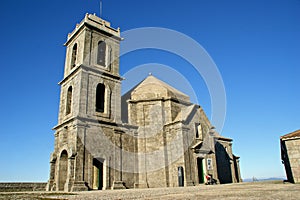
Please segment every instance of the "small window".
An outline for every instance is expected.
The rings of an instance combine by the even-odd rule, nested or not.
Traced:
[[[212,159],[207,159],[207,170],[212,170]]]
[[[98,44],[97,60],[97,64],[100,65],[101,65],[105,67],[106,65],[106,59],[105,61],[106,55],[106,43],[104,41],[100,41]]]
[[[71,86],[68,88],[67,95],[66,110],[66,115],[70,114],[71,112],[72,97],[72,86]]]
[[[196,123],[196,138],[202,138],[202,125],[200,123]]]
[[[77,43],[73,46],[72,50],[71,65],[71,69],[75,67],[76,66],[77,52]]]
[[[96,111],[98,112],[102,112],[102,113],[104,112],[105,98],[105,88],[104,84],[98,84],[96,90]]]

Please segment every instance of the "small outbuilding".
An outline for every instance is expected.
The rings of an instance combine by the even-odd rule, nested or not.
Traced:
[[[300,183],[300,130],[298,130],[291,133],[285,135],[280,137],[281,153],[282,163],[284,164],[288,181],[292,183]]]

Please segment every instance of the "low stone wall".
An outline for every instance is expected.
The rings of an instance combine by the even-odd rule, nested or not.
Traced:
[[[48,183],[27,183],[19,182],[21,183],[14,182],[16,183],[0,183],[0,192],[14,192],[31,191],[45,191],[46,189],[46,184]]]

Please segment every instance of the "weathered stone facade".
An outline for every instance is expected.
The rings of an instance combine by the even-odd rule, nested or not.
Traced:
[[[122,97],[122,107],[121,103],[121,78],[119,74],[119,60],[120,30],[110,27],[110,23],[99,18],[94,15],[87,14],[81,23],[77,25],[74,31],[68,35],[64,78],[60,83],[61,89],[58,125],[54,127],[55,133],[55,145],[50,161],[50,176],[46,190],[57,191],[76,191],[94,189],[111,189],[157,187],[171,187],[197,185],[205,182],[205,175],[209,174],[220,183],[240,182],[239,158],[232,154],[232,140],[220,136],[214,129],[200,106],[191,103],[189,97],[151,75]],[[121,120],[121,109],[123,115]]]
[[[281,148],[281,155],[282,161],[285,167],[287,178],[289,182],[294,183],[300,183],[300,129],[296,131],[285,135],[280,138]]]

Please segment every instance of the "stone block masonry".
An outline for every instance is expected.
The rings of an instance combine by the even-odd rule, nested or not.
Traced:
[[[46,189],[46,184],[48,183],[32,183],[15,182],[11,183],[0,183],[0,192],[16,192],[33,191],[45,191]]]

